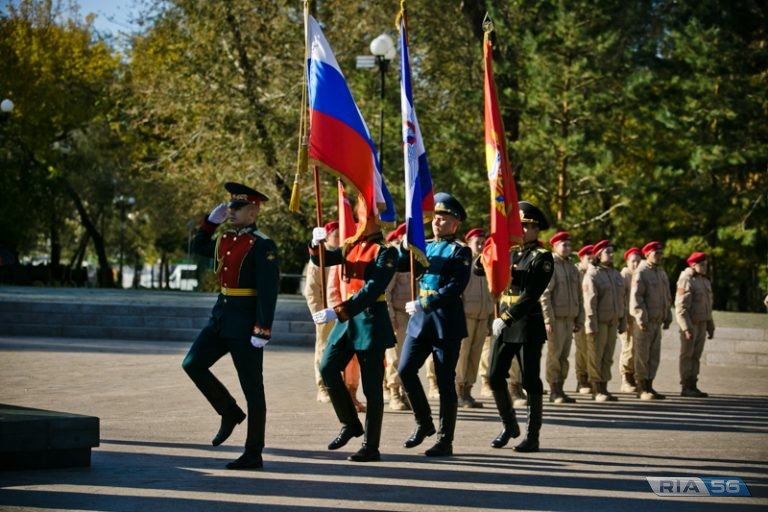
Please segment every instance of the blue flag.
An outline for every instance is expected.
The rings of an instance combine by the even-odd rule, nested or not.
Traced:
[[[405,213],[406,235],[404,242],[406,248],[410,250],[419,261],[426,265],[426,242],[424,223],[430,220],[434,210],[432,183],[425,149],[414,106],[411,84],[410,62],[407,41],[407,32],[405,24],[405,15],[400,20],[401,107],[404,161],[406,207]]]

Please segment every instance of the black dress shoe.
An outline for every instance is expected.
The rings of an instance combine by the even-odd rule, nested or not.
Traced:
[[[242,422],[246,417],[245,413],[239,408],[235,412],[222,416],[221,421],[220,428],[216,435],[212,441],[212,446],[218,446],[229,438],[236,425]]]
[[[514,447],[514,451],[527,453],[528,452],[539,452],[539,443],[538,436],[534,437],[528,435],[522,442]]]
[[[429,449],[425,451],[425,455],[432,457],[439,457],[448,456],[452,455],[452,444],[443,440],[439,440],[434,446]]]
[[[252,469],[259,469],[263,467],[262,454],[246,451],[242,456],[235,460],[226,464],[226,468],[231,470]]]
[[[370,447],[364,444],[359,451],[349,456],[348,459],[349,461],[362,462],[372,462],[381,460],[380,453],[378,449]]]
[[[521,432],[519,427],[516,422],[509,426],[505,426],[497,437],[492,441],[491,446],[494,448],[502,448],[507,445],[510,439],[519,437]]]
[[[412,434],[404,443],[404,448],[412,448],[417,446],[421,444],[425,438],[434,435],[436,431],[434,424],[430,422],[429,424],[425,425],[418,424],[416,428]]]
[[[328,450],[336,450],[346,445],[351,438],[361,436],[364,432],[363,426],[359,423],[356,425],[343,426],[339,434],[328,446]]]

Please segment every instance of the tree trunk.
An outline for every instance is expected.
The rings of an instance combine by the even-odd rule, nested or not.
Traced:
[[[65,178],[61,178],[60,182],[73,201],[80,217],[81,223],[88,234],[93,240],[94,246],[99,261],[98,280],[99,287],[115,288],[115,282],[111,267],[107,257],[103,238],[88,214],[79,195]]]

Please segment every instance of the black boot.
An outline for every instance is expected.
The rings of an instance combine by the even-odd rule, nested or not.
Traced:
[[[664,399],[667,397],[666,396],[662,394],[657,392],[653,387],[653,379],[649,379],[647,382],[648,390],[654,397],[654,399]]]
[[[406,393],[407,398],[411,405],[417,424],[416,428],[408,439],[404,443],[404,448],[412,448],[421,444],[425,438],[434,435],[436,431],[431,415],[431,411],[428,400],[422,388],[418,387],[419,388]]]
[[[491,446],[494,448],[501,448],[507,445],[510,438],[516,438],[520,436],[520,431],[512,404],[510,396],[506,388],[499,390],[493,390],[493,396],[503,424],[503,428],[500,434],[492,441]]]
[[[381,460],[379,450],[364,443],[359,451],[349,456],[348,459],[349,461],[360,462],[372,462]]]
[[[349,393],[345,387],[337,388],[330,388],[327,390],[338,419],[343,425],[340,432],[336,438],[329,443],[328,450],[336,450],[346,445],[351,438],[355,437],[359,437],[364,433],[364,429],[358,418],[356,410]]]
[[[528,400],[529,406],[529,411],[527,433],[526,438],[514,448],[515,451],[522,452],[535,452],[539,451],[539,433],[542,423],[542,417],[543,399],[542,395],[533,395],[529,394]]]
[[[252,450],[247,448],[242,456],[235,460],[226,464],[226,468],[231,470],[250,469],[261,469],[263,465],[262,455],[260,450]]]
[[[452,456],[452,443],[454,435],[457,413],[457,403],[452,404],[441,407],[440,430],[437,443],[432,447],[425,451],[425,455],[432,457]]]
[[[228,439],[236,426],[243,421],[246,417],[245,413],[236,404],[235,406],[222,416],[219,430],[212,441],[212,446],[218,446]]]
[[[369,401],[366,416],[365,431],[365,435],[362,447],[358,452],[349,456],[348,460],[356,462],[371,462],[380,460],[380,454],[378,449],[380,441],[383,413],[383,402],[377,406]]]

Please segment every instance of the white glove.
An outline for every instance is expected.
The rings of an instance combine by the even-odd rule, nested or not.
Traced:
[[[411,316],[419,312],[423,311],[423,308],[419,300],[416,300],[405,303],[405,311]]]
[[[226,219],[227,215],[227,205],[223,203],[216,207],[212,210],[208,217],[208,221],[214,224],[220,224]]]
[[[327,236],[326,228],[322,227],[314,227],[312,233],[312,245],[313,247],[317,246],[321,242],[325,241]]]
[[[503,329],[507,326],[506,322],[500,318],[495,318],[492,324],[492,333],[494,337],[498,337],[502,333]]]
[[[326,308],[328,309],[321,310],[317,312],[312,315],[313,319],[316,324],[323,324],[337,319],[337,315],[333,308]]]
[[[258,348],[262,348],[270,341],[267,339],[256,336],[252,336],[251,339],[251,343],[254,347]]]

